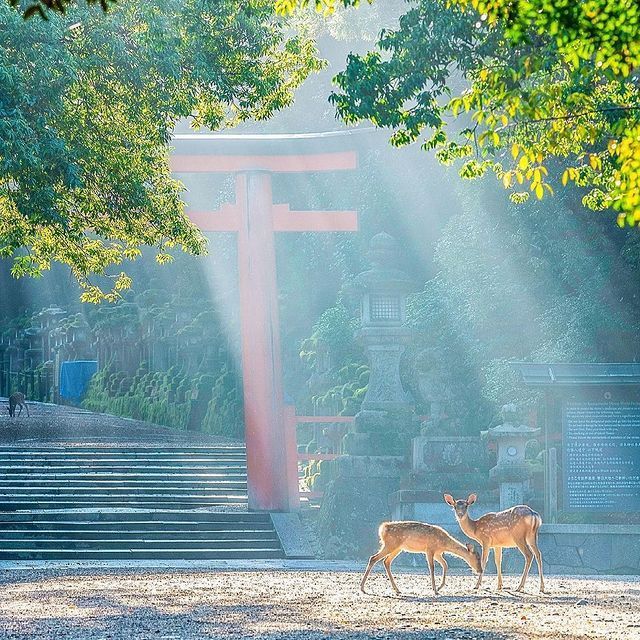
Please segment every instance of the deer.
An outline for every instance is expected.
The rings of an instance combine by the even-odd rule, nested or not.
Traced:
[[[29,411],[28,407],[26,403],[24,394],[20,392],[14,392],[9,398],[9,404],[8,409],[10,417],[14,417],[15,415],[16,407],[20,407],[18,417],[20,416],[22,411],[23,407],[25,408],[28,416],[29,416]]]
[[[502,557],[502,549],[517,547],[525,558],[525,565],[517,591],[522,593],[532,563],[532,559],[535,555],[540,581],[540,592],[545,593],[541,553],[538,546],[538,531],[542,523],[541,516],[527,505],[520,505],[495,513],[488,513],[475,520],[469,516],[468,508],[477,501],[477,494],[471,493],[466,500],[456,500],[449,494],[444,494],[444,501],[453,508],[457,520],[463,532],[470,538],[480,543],[482,549],[481,568],[475,590],[480,588],[484,571],[491,550],[493,548],[498,578],[498,590],[502,590],[503,586],[501,567]]]
[[[391,521],[380,524],[378,532],[381,546],[379,551],[370,557],[368,565],[360,584],[360,590],[365,593],[365,583],[372,569],[376,563],[382,560],[391,585],[396,594],[401,594],[391,572],[391,563],[403,550],[412,553],[424,553],[430,573],[431,585],[436,596],[445,584],[448,566],[443,554],[448,553],[460,557],[477,573],[481,572],[481,562],[480,555],[470,542],[466,545],[457,540],[441,527],[415,521]],[[440,564],[443,570],[441,584],[436,589],[434,560]]]

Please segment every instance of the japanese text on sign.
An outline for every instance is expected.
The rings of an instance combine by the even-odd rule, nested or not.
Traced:
[[[640,498],[640,402],[566,402],[563,411],[563,471],[565,508],[573,510],[637,511]]]

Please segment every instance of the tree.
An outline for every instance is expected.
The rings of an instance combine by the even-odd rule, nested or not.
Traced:
[[[47,20],[51,13],[57,13],[64,14],[77,3],[72,0],[35,0],[24,3],[19,0],[8,0],[9,5],[14,8],[19,8],[23,13],[23,18],[28,19],[36,15],[43,19]],[[86,0],[86,4],[89,6],[99,5],[103,12],[108,11],[109,7],[117,2],[117,0]]]
[[[461,428],[476,432],[491,422],[501,404],[515,401],[530,404],[539,397],[538,391],[523,386],[511,363],[515,361],[552,362],[601,362],[634,361],[638,358],[637,340],[640,294],[637,279],[624,276],[638,268],[639,235],[633,230],[617,228],[604,218],[599,220],[576,215],[573,187],[561,190],[549,204],[532,199],[522,205],[500,203],[499,194],[487,180],[458,187],[464,202],[460,216],[450,219],[434,247],[438,274],[426,283],[423,291],[411,298],[408,311],[409,323],[417,333],[413,353],[418,367],[425,367],[444,389],[452,405],[448,412],[461,418]]]
[[[559,185],[571,182],[585,189],[583,204],[596,211],[610,207],[618,212],[618,225],[640,222],[640,92],[638,70],[640,63],[640,5],[634,0],[592,0],[588,2],[565,0],[417,0],[401,18],[397,29],[383,31],[375,49],[364,55],[349,55],[346,69],[335,78],[340,90],[331,96],[340,116],[351,125],[367,120],[377,126],[393,129],[392,144],[407,145],[422,139],[424,148],[433,149],[444,164],[461,161],[461,176],[473,179],[492,169],[516,202],[524,202],[532,193],[540,199]],[[277,11],[287,13],[307,0],[277,0]],[[338,0],[315,0],[317,9],[333,11]],[[357,4],[356,0],[341,0],[343,5]]]
[[[181,185],[170,176],[167,142],[178,119],[190,117],[195,125],[219,128],[252,118],[266,118],[292,101],[293,92],[310,72],[320,67],[312,42],[302,36],[287,35],[285,22],[275,17],[269,0],[170,0],[166,2],[126,3],[103,16],[101,10],[82,8],[45,21],[26,21],[5,3],[0,3],[0,257],[14,257],[13,275],[40,275],[54,260],[68,265],[83,288],[83,300],[115,299],[131,282],[119,265],[138,256],[142,245],[157,246],[159,262],[168,261],[173,246],[198,255],[205,251],[205,240],[184,214],[180,199]],[[91,277],[97,274],[111,279],[109,286]]]

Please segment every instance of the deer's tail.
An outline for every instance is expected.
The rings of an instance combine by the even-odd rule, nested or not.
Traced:
[[[538,532],[542,523],[542,518],[537,512],[533,511],[530,516],[531,520],[531,528],[530,532],[527,536],[527,543],[534,548],[536,548],[538,543]]]

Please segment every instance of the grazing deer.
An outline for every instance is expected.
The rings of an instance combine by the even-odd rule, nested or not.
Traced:
[[[26,403],[24,394],[20,392],[14,392],[9,398],[9,403],[8,410],[11,417],[15,416],[16,407],[20,407],[20,410],[18,414],[18,418],[20,416],[22,411],[23,407],[25,408],[28,416],[29,416],[29,412],[28,407]]]
[[[523,591],[532,561],[534,555],[536,560],[540,579],[540,593],[545,591],[541,556],[537,539],[542,520],[539,514],[526,505],[519,505],[497,513],[488,513],[475,520],[468,515],[468,507],[476,501],[478,495],[472,494],[465,500],[456,500],[449,494],[444,494],[444,501],[454,509],[456,518],[462,530],[466,535],[480,543],[482,547],[481,569],[475,589],[479,589],[490,551],[493,548],[498,577],[498,589],[501,590],[503,585],[501,569],[502,549],[517,547],[526,559],[524,569],[517,591]]]
[[[429,567],[432,587],[436,595],[444,587],[448,565],[442,553],[449,553],[460,557],[476,572],[481,573],[481,566],[480,555],[470,543],[465,546],[440,527],[414,521],[398,521],[396,522],[383,522],[378,529],[381,546],[380,550],[370,557],[368,565],[360,585],[361,592],[365,593],[364,589],[365,583],[373,567],[378,561],[382,560],[391,585],[397,595],[400,592],[390,571],[392,561],[403,551],[414,553],[424,553]],[[441,584],[436,589],[434,559],[442,566],[443,572]]]

